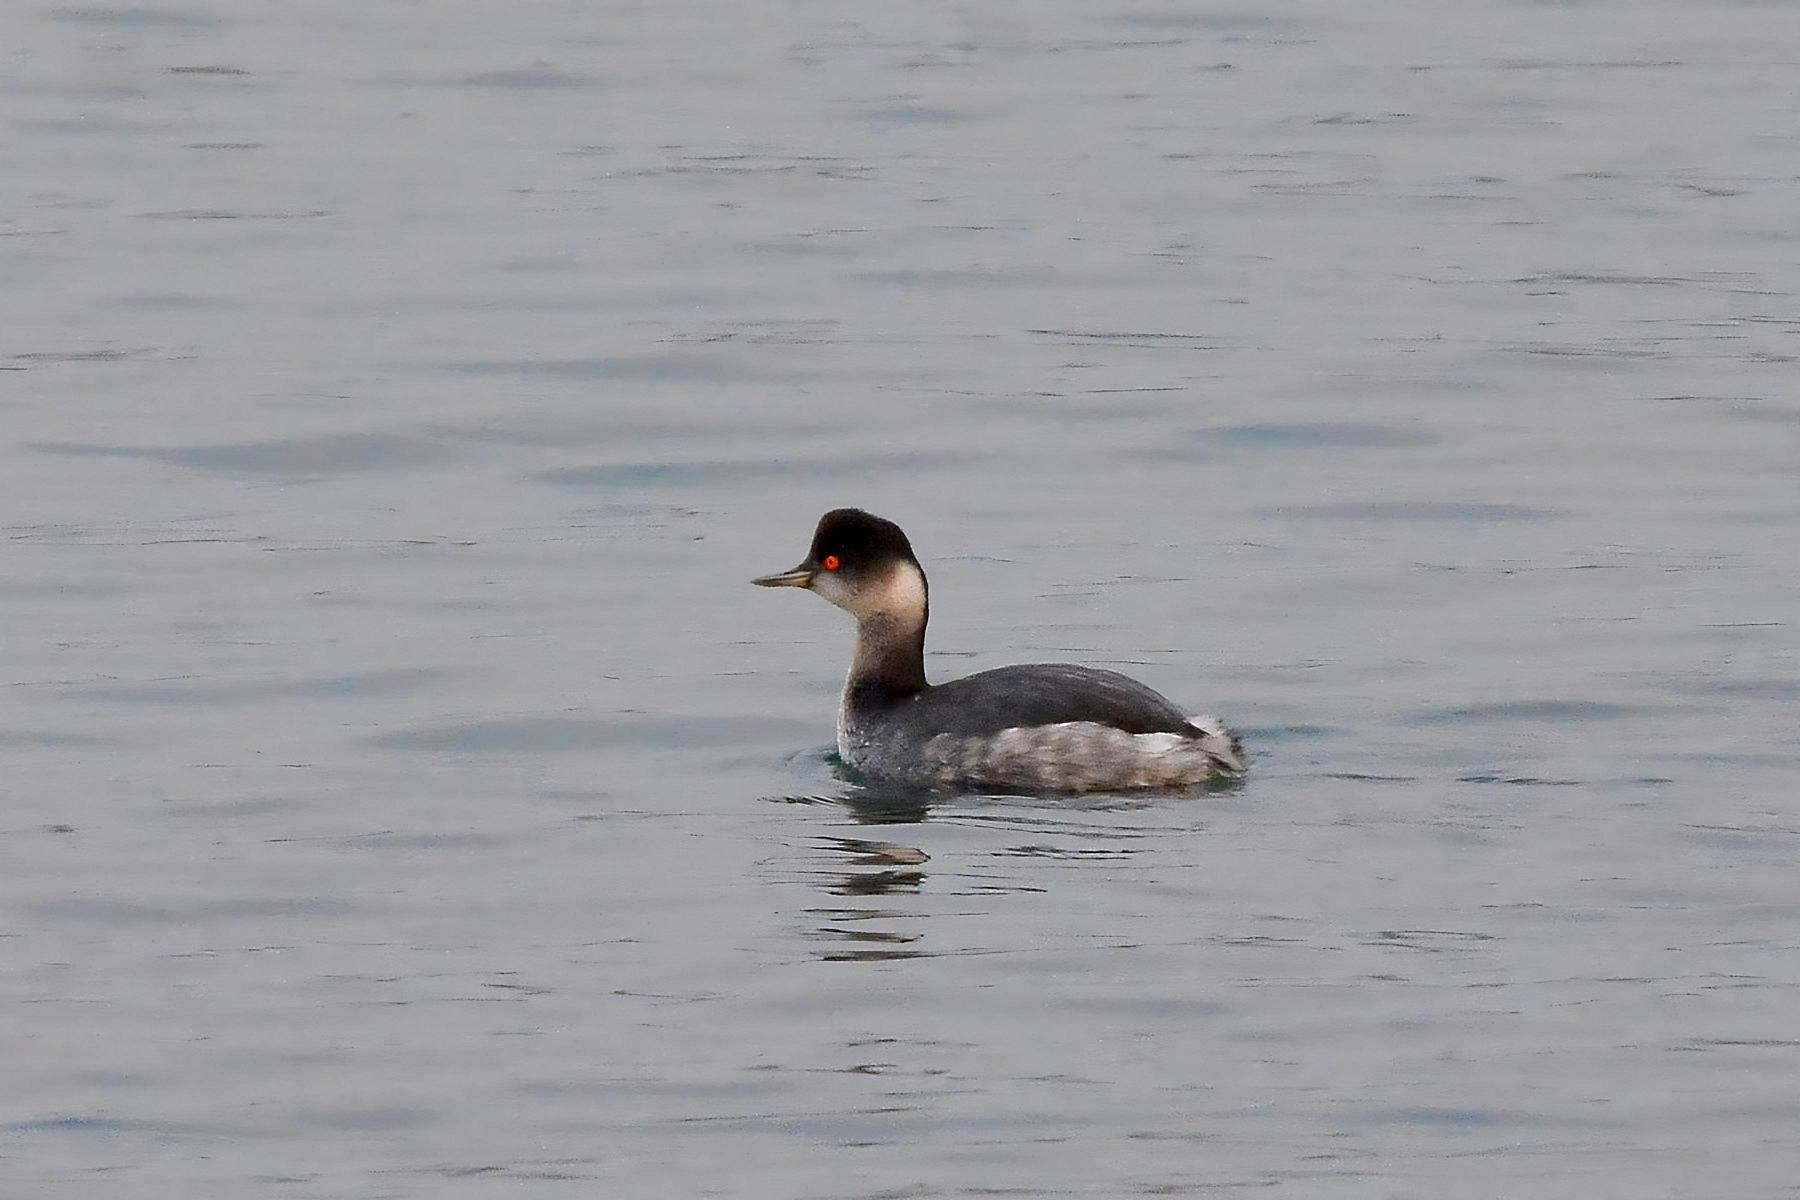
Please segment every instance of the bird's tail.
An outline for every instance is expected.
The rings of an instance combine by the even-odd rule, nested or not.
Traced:
[[[1188,718],[1190,724],[1201,732],[1200,742],[1203,749],[1217,761],[1220,771],[1229,774],[1242,774],[1248,768],[1240,737],[1214,717],[1207,715],[1196,715]]]

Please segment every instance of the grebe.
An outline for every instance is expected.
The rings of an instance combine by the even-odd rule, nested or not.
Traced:
[[[1020,792],[1077,792],[1180,787],[1243,774],[1246,764],[1238,737],[1211,717],[1186,715],[1167,698],[1120,672],[1068,664],[1037,664],[1003,667],[934,686],[925,679],[923,649],[929,610],[927,578],[904,532],[893,522],[848,507],[827,512],[819,521],[807,559],[791,570],[755,579],[761,587],[806,587],[852,615],[857,621],[856,647],[839,709],[837,743],[844,763],[871,777],[918,786]]]

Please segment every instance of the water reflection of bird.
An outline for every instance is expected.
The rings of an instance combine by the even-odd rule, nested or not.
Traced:
[[[895,843],[843,838],[822,839],[826,848],[848,856],[848,865],[859,869],[840,874],[834,871],[829,891],[836,896],[867,897],[917,893],[926,876],[923,866],[930,858],[923,850]],[[837,907],[813,911],[829,920],[817,933],[831,944],[819,956],[827,961],[885,961],[917,957],[922,953],[907,944],[920,940],[923,934],[872,927],[868,922],[898,918],[906,914],[882,908]]]

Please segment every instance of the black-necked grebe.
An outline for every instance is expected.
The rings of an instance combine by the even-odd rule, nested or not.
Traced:
[[[1164,696],[1118,672],[1066,664],[1019,665],[990,670],[938,686],[927,683],[922,656],[929,603],[926,577],[904,532],[896,524],[857,509],[837,509],[820,518],[807,559],[792,570],[756,579],[757,586],[808,588],[854,616],[858,624],[855,653],[840,705],[837,742],[844,763],[870,776],[913,785],[1015,791],[1075,792],[1178,787],[1241,774],[1246,767],[1238,738],[1212,718],[1186,715]]]

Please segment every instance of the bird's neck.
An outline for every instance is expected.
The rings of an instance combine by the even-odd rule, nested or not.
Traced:
[[[889,615],[865,617],[858,624],[855,650],[847,688],[872,700],[897,700],[924,690],[927,685],[923,662],[925,621],[901,621]]]
[[[928,686],[924,670],[923,649],[928,616],[928,587],[922,570],[910,562],[897,570],[890,585],[870,604],[857,613],[857,633],[855,650],[846,692],[875,702],[898,700],[920,692]]]

